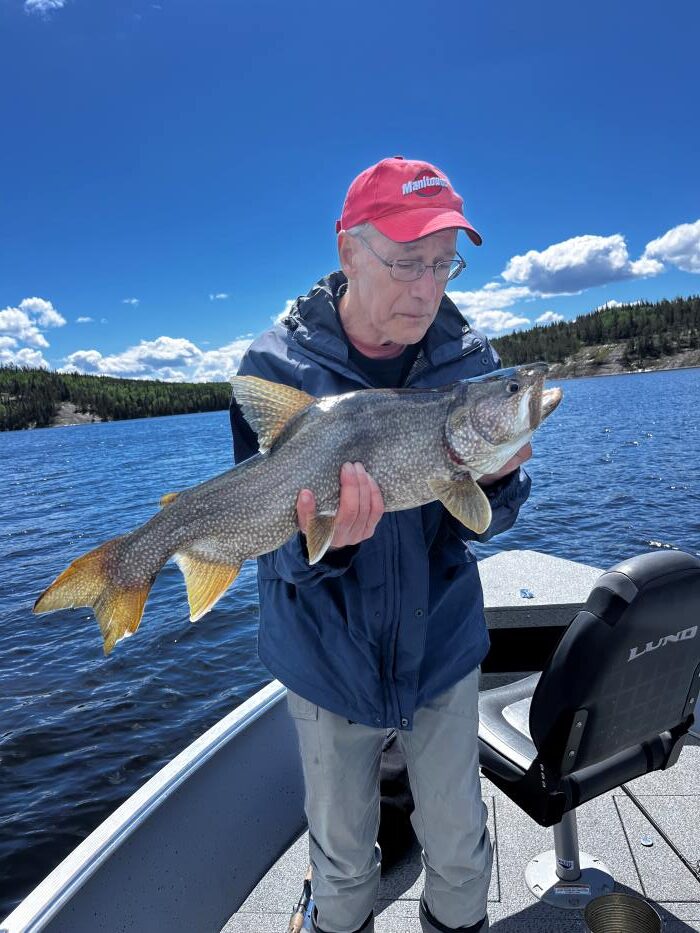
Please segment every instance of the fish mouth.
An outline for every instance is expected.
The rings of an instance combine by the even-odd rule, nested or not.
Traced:
[[[557,407],[561,401],[563,396],[561,388],[557,387],[553,387],[543,390],[541,400],[541,421],[544,421]]]
[[[558,387],[544,388],[543,384],[548,366],[544,362],[488,374],[469,381],[478,382],[503,381],[503,375],[512,376],[515,381],[520,382],[523,390],[519,396],[517,411],[513,411],[513,430],[511,441],[516,451],[527,442],[538,427],[558,406],[563,398],[563,390]],[[478,400],[470,413],[472,427],[481,438],[493,446],[501,446],[502,442],[493,437],[489,428],[484,429]]]

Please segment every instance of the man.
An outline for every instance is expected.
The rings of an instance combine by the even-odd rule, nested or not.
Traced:
[[[415,805],[412,822],[422,848],[426,879],[418,913],[424,933],[487,931],[486,903],[491,867],[491,850],[478,775],[477,723],[478,670],[489,646],[477,565],[467,542],[476,538],[437,502],[417,509],[384,514],[381,490],[360,463],[346,463],[340,472],[340,501],[331,548],[320,562],[309,566],[304,534],[315,507],[312,490],[301,490],[297,502],[299,533],[281,548],[258,559],[260,606],[259,654],[268,669],[288,687],[288,707],[297,727],[305,779],[315,908],[312,927],[319,933],[371,933],[380,870],[374,853],[379,817],[379,765],[386,728],[395,727],[406,759]],[[463,229],[475,246],[481,243],[447,177],[431,164],[396,157],[384,160],[361,173],[350,186],[336,231],[342,271],[329,275],[295,303],[285,319],[250,345],[238,373],[263,377],[321,396],[380,386],[434,387],[497,369],[501,361],[484,336],[472,331],[443,289],[466,265],[455,249],[458,230]],[[491,502],[493,521],[481,541],[511,527],[531,485],[520,464],[531,455],[529,444],[497,474],[480,480]],[[256,452],[256,439],[233,401],[231,415],[236,463]]]

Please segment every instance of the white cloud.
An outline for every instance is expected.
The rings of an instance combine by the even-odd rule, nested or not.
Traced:
[[[56,310],[50,301],[36,297],[24,298],[17,307],[8,307],[0,311],[0,336],[5,336],[34,347],[45,348],[50,346],[40,328],[64,326],[66,321]]]
[[[639,260],[631,261],[629,266],[632,273],[633,277],[648,277],[657,275],[664,271],[663,263],[647,257],[641,257]]]
[[[66,5],[66,0],[25,0],[24,7],[26,13],[36,13],[41,15],[45,15],[57,10],[61,9]]]
[[[472,315],[472,322],[475,326],[477,330],[482,330],[486,335],[502,334],[531,323],[529,318],[518,316],[512,312],[499,310],[484,310]]]
[[[184,382],[189,381],[181,371],[171,367],[161,367],[158,371],[158,376],[156,377],[162,381],[173,382]],[[143,378],[153,378],[150,376],[144,376]]]
[[[588,235],[580,236],[552,245],[543,251],[531,250],[524,255],[512,257],[501,275],[508,282],[525,286],[545,297],[558,294],[578,294],[589,288],[620,280],[637,277],[655,275],[663,271],[663,264],[654,259],[646,256],[636,261],[630,261],[625,240],[622,235],[617,234],[607,237]]]
[[[6,365],[11,364],[22,366],[42,368],[49,368],[48,364],[39,350],[35,350],[25,347],[17,351],[4,348],[0,342],[0,364]]]
[[[595,311],[611,308],[627,307],[641,305],[645,303],[641,300],[629,301],[621,302],[615,299],[611,299],[593,309]]]
[[[37,324],[42,327],[49,327],[62,326],[66,324],[66,319],[56,311],[51,302],[41,298],[35,297],[23,299],[19,305],[20,310],[32,317]]]
[[[89,323],[93,322],[93,318],[89,316],[81,316],[76,319],[75,323],[80,324]]]
[[[545,312],[535,319],[535,324],[545,325],[560,322],[566,318],[561,314],[550,310]]]
[[[203,352],[201,359],[193,374],[193,381],[199,382],[210,381],[225,381],[238,370],[243,355],[252,341],[247,338],[241,338],[219,348]]]
[[[594,311],[607,309],[608,308],[614,308],[621,307],[623,303],[618,301],[614,299],[610,299],[610,300],[596,307]]]
[[[50,346],[42,331],[43,328],[64,326],[66,321],[53,306],[51,302],[38,297],[30,297],[22,300],[17,307],[7,307],[0,311],[0,363],[5,364],[12,363],[18,365],[48,367],[47,362],[39,351]],[[16,349],[19,343],[27,345]]]
[[[449,297],[475,328],[489,334],[498,334],[530,323],[530,319],[505,310],[520,301],[531,301],[538,296],[526,287],[503,287],[498,283],[489,283],[482,288],[474,291],[451,291],[447,293]]]
[[[498,283],[489,283],[481,289],[473,291],[448,291],[448,296],[465,315],[474,315],[482,311],[507,308],[519,301],[532,300],[538,296],[526,287],[503,287]]]
[[[132,378],[146,378],[180,382],[187,381],[198,382],[225,381],[237,370],[244,352],[250,344],[250,339],[245,338],[239,339],[216,349],[204,351],[185,338],[162,336],[152,341],[141,341],[138,345],[130,347],[121,353],[104,355],[95,349],[79,350],[67,355],[62,371],[75,371]]]
[[[210,293],[209,296],[210,301],[221,300],[225,300],[230,297],[229,293],[219,292],[221,293]]]
[[[654,262],[658,261],[670,263],[683,271],[693,273],[700,273],[700,220],[693,223],[682,224],[671,229],[663,235],[647,244],[643,259]]]
[[[132,297],[121,300],[123,304],[127,304],[133,306],[138,306],[140,302],[140,298]]]
[[[0,335],[9,336],[32,346],[44,348],[49,346],[48,342],[36,325],[25,312],[15,307],[8,307],[0,311]]]
[[[127,376],[142,375],[148,372],[157,373],[160,368],[173,365],[188,366],[201,355],[201,351],[191,342],[183,338],[172,338],[163,336],[151,341],[143,341],[120,354],[112,354],[104,356],[97,350],[79,350],[66,356],[67,363],[87,372],[98,372],[103,374]]]

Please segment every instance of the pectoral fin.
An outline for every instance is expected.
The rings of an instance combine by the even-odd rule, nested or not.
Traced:
[[[291,387],[252,376],[233,376],[230,380],[233,387],[233,394],[246,419],[258,436],[258,441],[261,451],[268,450],[282,431],[286,423],[294,416],[316,401],[315,397]]]
[[[307,529],[306,538],[307,548],[309,556],[309,564],[315,564],[323,557],[330,545],[334,530],[335,515],[322,515],[316,514],[309,522]]]
[[[465,474],[463,478],[451,481],[447,480],[430,480],[429,485],[436,497],[452,515],[468,528],[479,534],[483,533],[491,523],[492,517],[491,507],[487,496],[469,474]]]
[[[195,622],[208,612],[222,596],[239,573],[240,566],[210,561],[191,550],[173,555],[175,560],[183,574],[187,589],[191,621]]]

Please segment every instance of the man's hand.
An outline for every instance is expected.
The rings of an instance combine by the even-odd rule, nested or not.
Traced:
[[[526,443],[497,473],[481,475],[477,483],[482,486],[489,486],[496,482],[515,470],[532,456],[532,448],[530,443]]]
[[[362,463],[343,463],[340,474],[340,501],[335,523],[335,530],[330,545],[331,549],[357,544],[373,535],[376,526],[384,512],[384,502],[377,483],[365,470]],[[298,523],[302,533],[306,534],[309,521],[316,511],[315,497],[309,489],[302,489],[298,495],[297,504]]]

